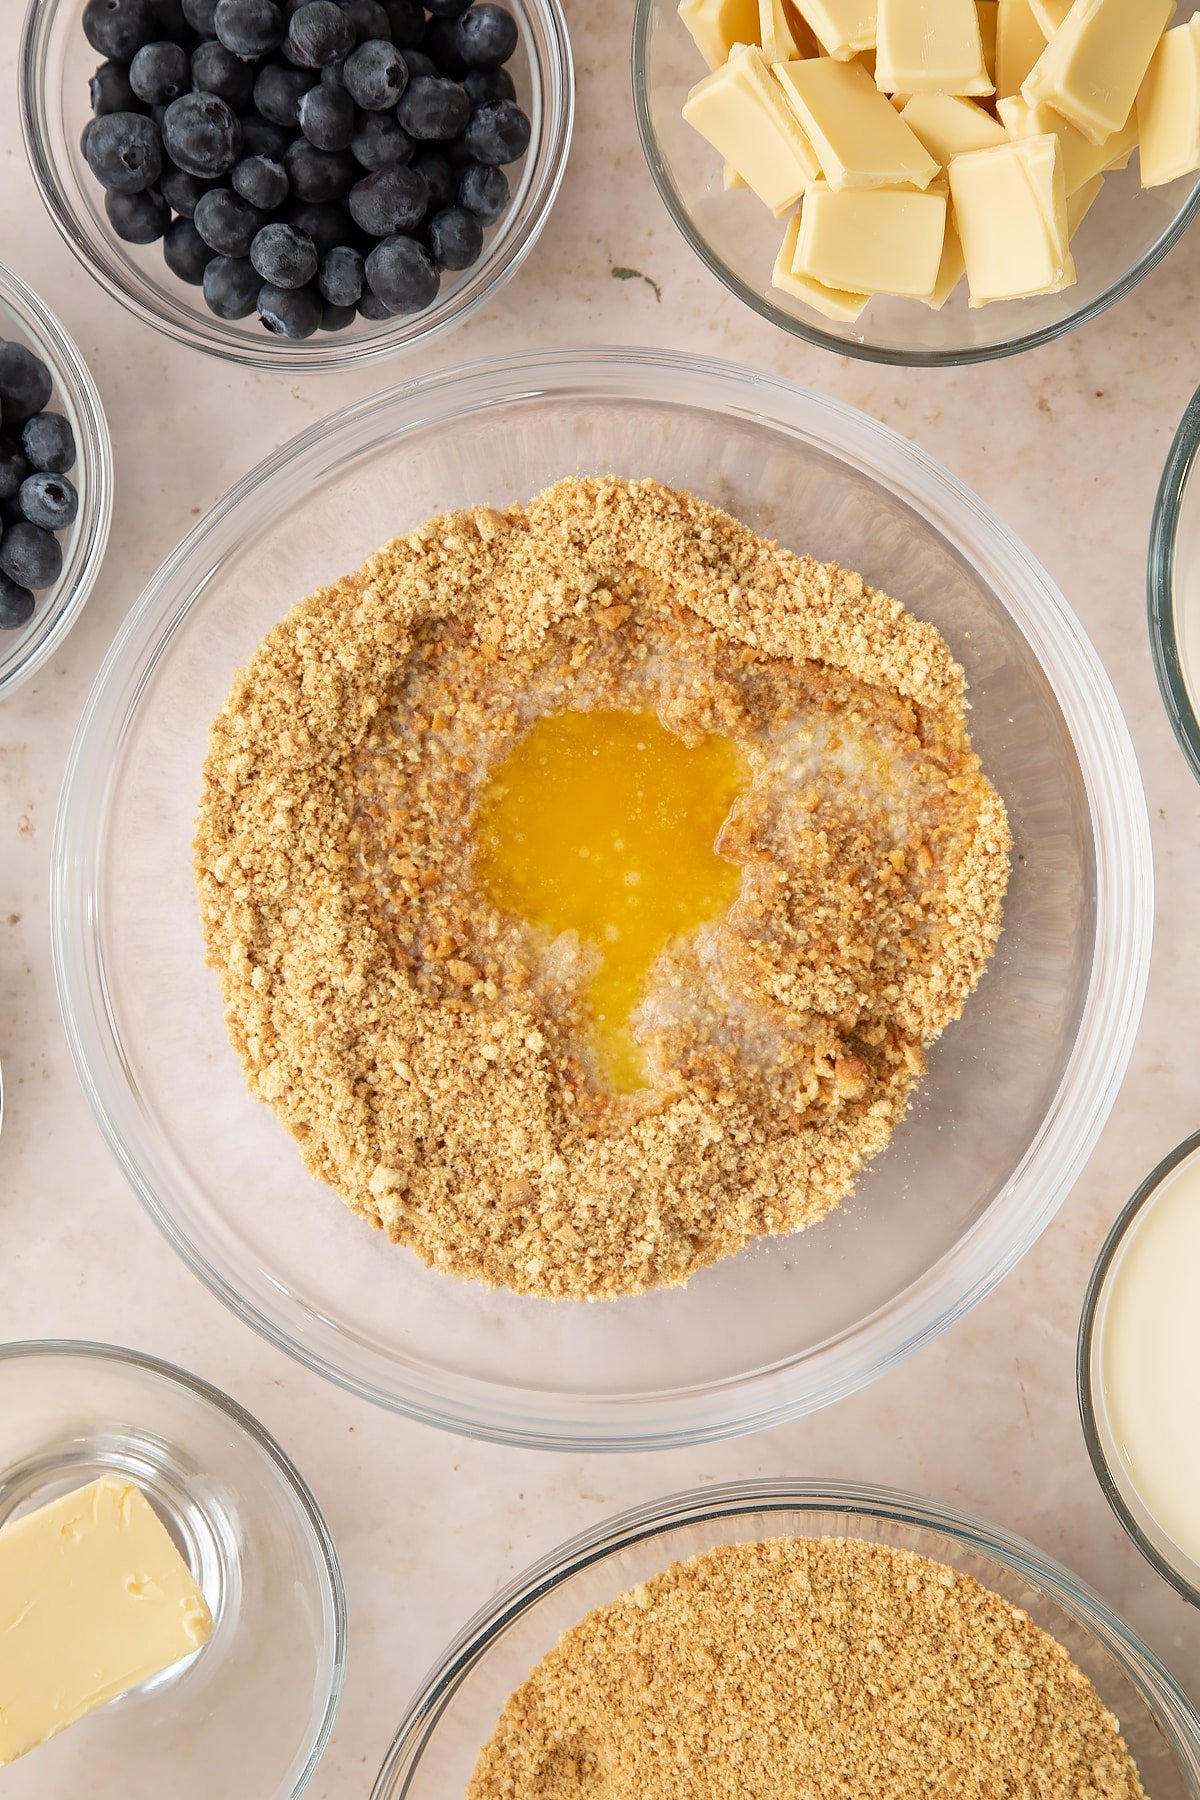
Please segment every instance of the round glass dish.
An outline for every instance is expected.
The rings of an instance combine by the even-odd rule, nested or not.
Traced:
[[[1077,1390],[1085,1439],[1093,1467],[1109,1505],[1136,1547],[1161,1576],[1192,1604],[1200,1607],[1200,1565],[1152,1513],[1137,1485],[1122,1436],[1112,1417],[1105,1375],[1105,1333],[1114,1286],[1126,1252],[1134,1244],[1151,1208],[1177,1173],[1182,1173],[1189,1162],[1200,1161],[1199,1131],[1182,1142],[1152,1170],[1119,1215],[1106,1238],[1088,1286],[1081,1319],[1077,1355]]]
[[[710,271],[755,312],[788,333],[838,353],[895,365],[959,364],[993,359],[1041,345],[1092,319],[1130,291],[1170,251],[1200,207],[1200,180],[1186,180],[1142,192],[1136,169],[1111,175],[1073,241],[1079,281],[1063,293],[969,309],[963,287],[937,312],[917,301],[875,297],[856,322],[833,322],[770,285],[783,228],[750,193],[724,190],[721,158],[680,116],[688,91],[706,72],[704,63],[672,0],[636,0],[632,50],[633,93],[640,136],[649,169],[673,222]],[[1192,14],[1196,5],[1185,0],[1173,24]]]
[[[56,587],[37,596],[37,607],[28,624],[14,631],[0,631],[0,697],[14,690],[52,654],[73,625],[97,578],[107,545],[113,499],[114,475],[111,443],[101,401],[93,379],[69,335],[36,294],[9,269],[0,264],[0,337],[22,342],[47,364],[55,384],[50,409],[62,412],[71,422],[77,444],[77,463],[70,476],[79,493],[79,510],[74,524],[62,535],[63,569]]]
[[[425,342],[470,316],[520,267],[540,234],[565,170],[574,112],[574,81],[569,36],[559,0],[506,0],[518,23],[521,39],[509,67],[532,126],[531,146],[521,164],[508,171],[514,190],[508,210],[488,236],[480,262],[460,275],[445,275],[436,303],[422,313],[374,324],[361,320],[342,333],[319,333],[298,343],[271,336],[256,320],[222,321],[208,311],[198,290],[175,279],[163,263],[161,244],[140,248],[119,241],[107,223],[103,192],[90,173],[80,147],[80,136],[90,116],[88,80],[99,59],[81,31],[79,0],[30,0],[24,26],[20,62],[21,117],[27,150],[45,205],[68,246],[102,286],[140,318],[177,341],[248,367],[309,373],[358,365]]]
[[[285,1453],[244,1409],[197,1377],[138,1352],[90,1342],[45,1341],[0,1345],[0,1526],[109,1472],[136,1483],[154,1506],[204,1593],[214,1620],[213,1635],[197,1654],[91,1715],[5,1769],[5,1800],[46,1800],[47,1794],[120,1794],[128,1800],[209,1800],[217,1794],[292,1800],[306,1789],[328,1740],[344,1683],[346,1604],[336,1554],[316,1502]]]
[[[372,1792],[372,1800],[435,1800],[465,1791],[479,1751],[491,1735],[506,1700],[563,1634],[594,1608],[679,1561],[720,1545],[780,1537],[850,1537],[912,1551],[964,1572],[1017,1606],[1063,1645],[1116,1716],[1147,1791],[1158,1800],[1193,1800],[1200,1795],[1200,1716],[1153,1654],[1092,1590],[1026,1542],[954,1509],[879,1487],[766,1480],[703,1488],[628,1511],[577,1537],[532,1567],[483,1607],[449,1647],[408,1709]]]
[[[1160,691],[1177,739],[1193,773],[1200,779],[1200,484],[1194,477],[1200,444],[1200,395],[1199,391],[1190,402],[1173,441],[1156,498],[1152,522],[1148,567],[1148,610],[1151,647]]]
[[[1133,752],[1108,681],[1079,627],[1045,575],[975,498],[913,446],[852,408],[737,367],[659,350],[546,351],[482,364],[386,392],[317,425],[252,472],[193,530],[135,605],[96,682],[69,761],[54,844],[53,930],[59,991],[76,1064],[106,1135],[146,1206],[201,1277],[249,1322],[349,1388],[430,1423],[520,1444],[587,1449],[668,1446],[761,1427],[826,1403],[868,1381],[962,1315],[1020,1258],[1069,1192],[1115,1096],[1140,1010],[1151,932],[1149,835]],[[387,1244],[305,1174],[296,1147],[265,1108],[250,1102],[224,1030],[217,980],[205,966],[191,872],[193,820],[209,726],[241,665],[295,599],[357,564],[380,544],[448,507],[514,503],[577,471],[656,477],[726,507],[760,533],[854,568],[939,626],[968,670],[974,742],[1009,806],[1017,843],[1002,945],[979,991],[937,1047],[912,1113],[844,1210],[798,1238],[767,1240],[677,1289],[605,1304],[536,1301],[448,1279]]]

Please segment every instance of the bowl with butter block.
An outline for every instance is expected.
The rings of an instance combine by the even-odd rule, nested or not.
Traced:
[[[1167,0],[728,0],[637,0],[633,37],[633,85],[639,129],[650,171],[674,221],[709,268],[747,305],[791,334],[846,354],[896,364],[960,363],[999,357],[1046,342],[1094,317],[1130,290],[1173,247],[1200,205],[1200,14]]]

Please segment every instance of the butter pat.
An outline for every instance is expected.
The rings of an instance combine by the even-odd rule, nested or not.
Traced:
[[[1007,141],[1006,129],[978,104],[966,98],[944,94],[921,94],[910,97],[900,116],[940,167],[947,165],[953,156],[970,151],[988,148]]]
[[[1195,15],[1184,24],[1164,34],[1154,54],[1138,96],[1137,109],[1142,187],[1160,186],[1200,168],[1200,15]]]
[[[801,214],[798,208],[790,218],[772,275],[772,285],[832,319],[845,322],[855,322],[868,303],[868,295],[830,288],[815,279],[794,273],[793,266],[797,245]]]
[[[996,94],[1001,97],[1018,94],[1025,80],[1045,49],[1047,40],[1035,14],[1030,0],[999,0],[997,24],[996,73]]]
[[[728,58],[735,45],[756,42],[758,27],[758,0],[680,0],[678,14],[711,70],[719,68]]]
[[[1024,83],[1021,92],[1030,105],[1047,104],[1096,144],[1124,128],[1162,33],[1174,9],[1174,0],[1076,0]]]
[[[784,212],[819,174],[819,164],[811,145],[757,47],[739,45],[726,63],[691,89],[681,116],[734,165],[745,182],[772,211]]]
[[[0,1765],[8,1763],[96,1709],[195,1652],[212,1634],[212,1618],[202,1595],[167,1532],[140,1490],[121,1478],[104,1477],[0,1529]]]
[[[814,149],[825,180],[832,188],[897,186],[909,183],[925,189],[937,174],[940,167],[860,64],[822,58],[778,64],[773,70]]]
[[[789,0],[759,0],[759,21],[758,42],[768,63],[772,63],[819,55],[819,45],[811,29],[799,15]]]
[[[1114,165],[1127,161],[1137,140],[1137,112],[1133,108],[1122,130],[1100,144],[1093,143],[1046,105],[1031,106],[1020,96],[1010,96],[999,100],[997,110],[1010,138],[1023,138],[1053,134],[1059,138],[1066,194],[1068,198],[1089,183],[1095,175]]]
[[[941,263],[947,212],[946,195],[933,189],[923,192],[911,188],[835,190],[820,181],[807,190],[801,214],[793,271],[831,287],[864,294],[885,293],[922,298],[935,288]]]
[[[860,53],[875,50],[877,24],[877,0],[796,0],[797,9],[812,30],[826,54],[838,60],[848,60]]]
[[[961,155],[950,162],[949,178],[956,223],[962,242],[972,306],[1057,291],[1074,283],[1076,275],[1069,249],[1069,233],[1059,139],[1051,135],[1013,141],[995,148]]]
[[[993,92],[993,84],[987,72],[975,0],[878,0],[876,83],[881,90],[890,93],[902,91],[909,94],[939,92],[962,95],[984,95]]]

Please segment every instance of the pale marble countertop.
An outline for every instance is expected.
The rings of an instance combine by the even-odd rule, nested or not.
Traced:
[[[118,495],[107,565],[78,625],[54,659],[0,708],[0,1054],[7,1099],[0,1153],[0,1334],[113,1338],[187,1366],[234,1394],[278,1436],[312,1484],[340,1550],[350,1606],[350,1672],[331,1746],[309,1792],[322,1800],[364,1797],[412,1690],[464,1619],[535,1556],[620,1507],[703,1482],[780,1473],[874,1480],[960,1503],[1029,1538],[1091,1582],[1150,1642],[1200,1703],[1200,1618],[1148,1569],[1124,1538],[1095,1484],[1078,1424],[1073,1382],[1076,1323],[1087,1275],[1110,1220],[1153,1163],[1200,1122],[1188,1021],[1200,1016],[1200,959],[1193,954],[1200,864],[1200,793],[1172,738],[1153,679],[1144,618],[1145,551],[1154,491],[1173,432],[1200,374],[1200,231],[1113,312],[1055,345],[1017,359],[955,371],[893,371],[835,357],[785,338],[738,307],[675,235],[643,165],[627,97],[627,0],[570,6],[580,89],[578,130],[564,190],[535,256],[483,315],[427,352],[343,378],[249,375],[169,344],[106,297],[69,255],[39,204],[18,133],[13,31],[0,51],[0,256],[44,296],[74,336],[101,389],[115,444]],[[186,529],[243,471],[314,419],[397,378],[497,351],[595,342],[664,344],[742,360],[824,389],[906,432],[975,488],[1044,563],[1084,622],[1113,678],[1134,737],[1148,794],[1157,865],[1156,948],[1147,1008],[1128,1077],[1099,1147],[1065,1209],[1011,1278],[962,1325],[873,1387],[807,1420],[728,1444],[656,1455],[578,1457],[509,1451],[424,1429],[346,1396],[249,1332],[190,1276],[137,1204],[95,1127],[69,1061],[53,986],[48,936],[49,844],[61,773],[78,714],[104,651],[143,584]],[[650,283],[614,278],[616,267],[644,270]]]

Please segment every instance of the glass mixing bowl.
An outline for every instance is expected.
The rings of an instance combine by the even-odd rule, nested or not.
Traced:
[[[76,439],[77,461],[69,476],[79,492],[79,510],[74,524],[60,536],[63,553],[63,570],[54,588],[37,595],[37,608],[26,625],[14,631],[0,631],[0,697],[14,690],[51,656],[74,624],[98,577],[107,545],[113,501],[114,475],[111,442],[100,397],[88,368],[64,328],[36,294],[12,271],[0,264],[0,337],[24,343],[47,364],[55,385],[49,408],[69,418]]]
[[[1196,479],[1197,454],[1200,449],[1200,395],[1199,391],[1190,402],[1172,444],[1156,498],[1151,531],[1148,567],[1148,605],[1151,646],[1159,688],[1177,739],[1192,772],[1200,779],[1200,483]]]
[[[79,142],[90,115],[88,81],[99,59],[80,29],[80,0],[30,0],[20,50],[21,121],[33,171],[50,216],[71,250],[103,287],[141,319],[178,341],[242,365],[286,372],[314,372],[362,364],[426,341],[460,322],[485,303],[522,264],[545,224],[565,169],[574,111],[573,69],[568,31],[559,0],[505,0],[520,26],[519,46],[509,66],[532,127],[531,144],[521,164],[507,171],[513,184],[512,200],[501,221],[489,232],[481,260],[460,275],[446,274],[434,305],[423,312],[374,324],[360,320],[343,333],[319,333],[298,343],[271,336],[256,320],[222,321],[207,310],[199,290],[177,280],[166,267],[159,243],[141,248],[119,241],[106,220],[103,191],[90,173]]]
[[[1022,1609],[1065,1647],[1115,1715],[1153,1800],[1195,1800],[1200,1794],[1200,1719],[1185,1695],[1143,1642],[1086,1586],[1023,1540],[948,1507],[882,1488],[768,1480],[707,1487],[631,1510],[570,1541],[523,1574],[484,1607],[453,1642],[410,1706],[372,1792],[372,1800],[437,1800],[462,1792],[508,1697],[565,1632],[594,1608],[679,1561],[720,1545],[784,1536],[851,1537],[911,1551],[959,1569]]]
[[[688,91],[707,71],[695,43],[677,16],[675,0],[636,0],[633,31],[633,91],[640,136],[652,177],[676,226],[709,269],[746,305],[778,327],[813,344],[871,361],[903,365],[956,364],[993,359],[1045,343],[1090,320],[1132,290],[1167,254],[1200,208],[1200,179],[1188,178],[1143,192],[1135,166],[1110,176],[1073,242],[1078,283],[1062,293],[969,309],[962,287],[940,312],[913,301],[875,297],[856,322],[832,322],[771,286],[771,273],[784,229],[750,193],[724,190],[721,158],[680,116]],[[1174,24],[1195,12],[1195,0],[1183,0]]]
[[[583,1448],[661,1446],[757,1428],[824,1404],[868,1381],[963,1314],[1016,1263],[1069,1192],[1116,1094],[1140,1009],[1151,934],[1151,849],[1135,760],[1113,693],[1080,628],[1043,572],[974,497],[915,448],[869,417],[826,398],[730,365],[655,350],[552,351],[486,363],[389,391],[314,426],[245,478],[184,540],[136,605],[97,679],[69,761],[54,847],[53,930],[60,997],[78,1070],[108,1139],[144,1202],[188,1262],[246,1320],[346,1386],[424,1421],[520,1444]],[[789,545],[847,564],[939,626],[969,673],[974,741],[1009,808],[1017,843],[1002,945],[979,991],[936,1048],[912,1113],[845,1209],[800,1237],[769,1240],[697,1276],[689,1287],[605,1304],[553,1303],[484,1290],[431,1271],[350,1215],[304,1171],[297,1149],[267,1109],[250,1101],[224,1030],[217,980],[205,966],[191,871],[191,840],[208,728],[241,665],[294,600],[358,564],[382,542],[448,507],[521,501],[570,472],[615,472],[686,487]]]

